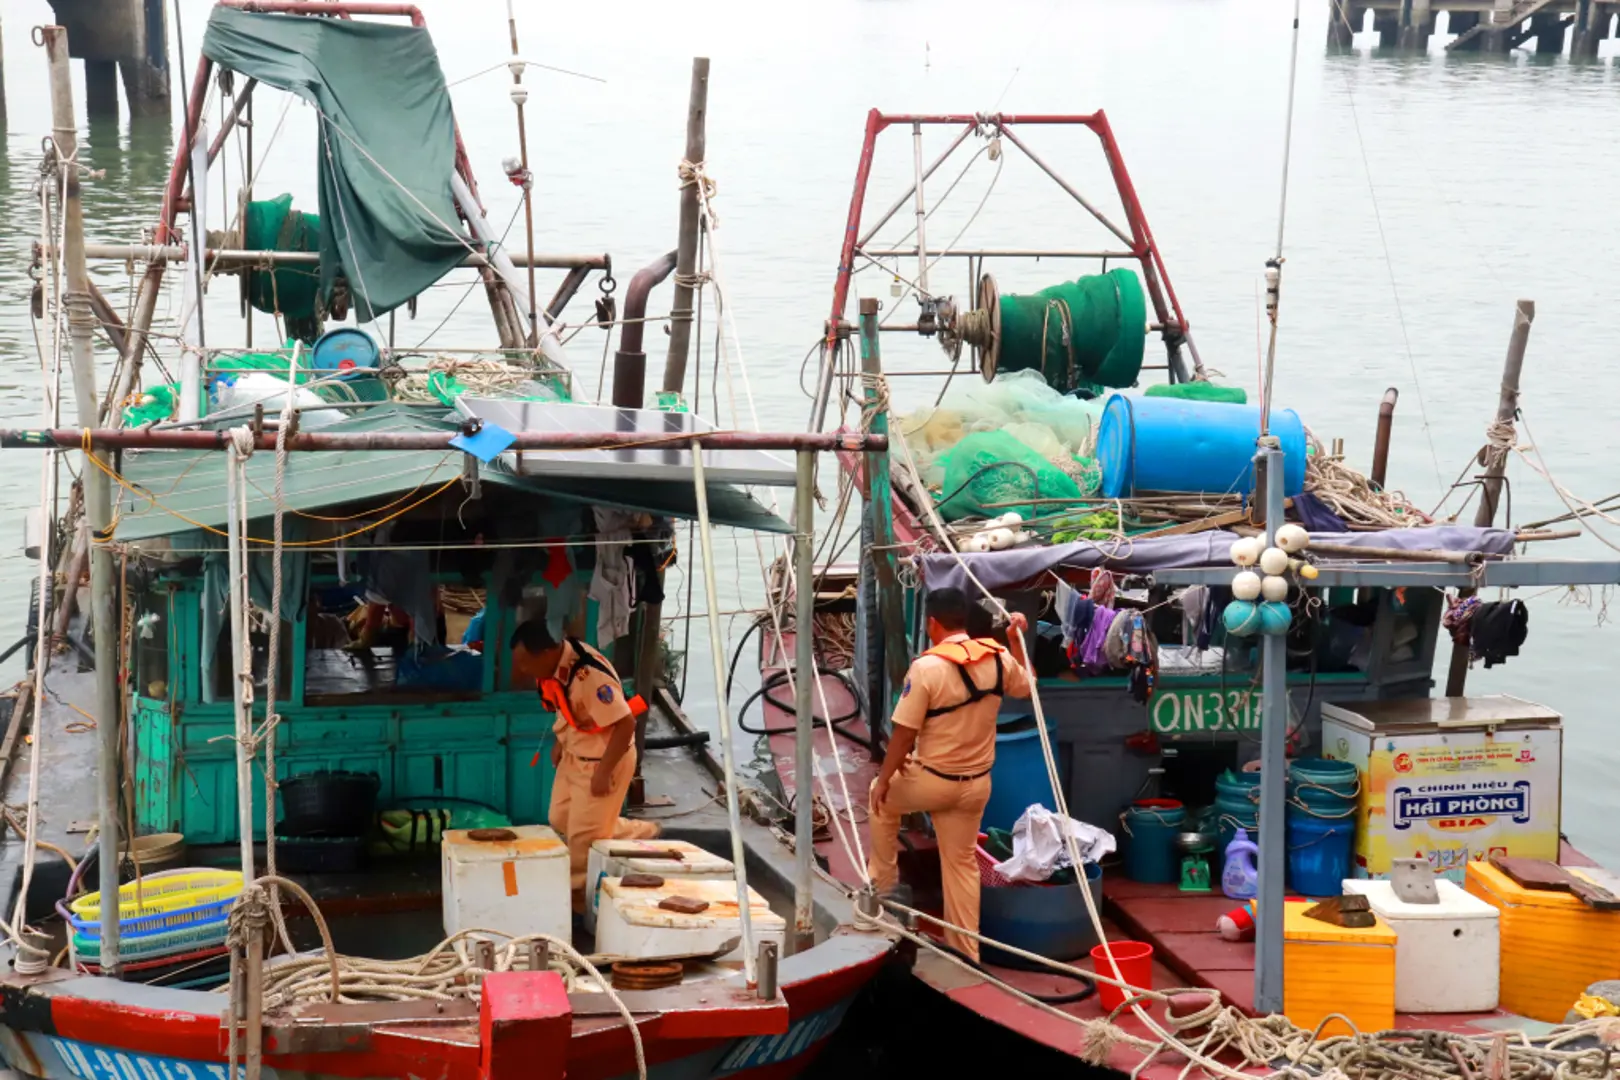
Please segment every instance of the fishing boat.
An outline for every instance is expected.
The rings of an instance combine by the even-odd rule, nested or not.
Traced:
[[[1528,555],[1568,532],[1496,525],[1533,305],[1516,310],[1500,409],[1467,487],[1480,499],[1472,526],[1422,511],[1400,496],[1386,476],[1395,391],[1382,400],[1370,477],[1304,427],[1309,418],[1220,384],[1202,362],[1107,115],[893,114],[872,110],[865,127],[823,341],[812,428],[892,433],[886,455],[842,455],[839,514],[860,515],[860,565],[817,568],[815,659],[794,661],[794,628],[760,621],[761,716],[785,799],[815,799],[829,823],[817,845],[833,876],[905,939],[915,981],[1029,1046],[1135,1077],[1426,1070],[1467,1077],[1558,1066],[1605,1076],[1612,1005],[1587,986],[1620,976],[1620,955],[1575,944],[1613,939],[1613,881],[1560,834],[1561,735],[1557,713],[1528,701],[1465,693],[1470,659],[1507,660],[1524,643],[1524,609],[1515,599],[1490,603],[1507,636],[1470,621],[1484,590],[1616,584],[1620,564]],[[936,844],[923,814],[903,821],[900,890],[878,896],[868,874],[867,802],[910,662],[926,647],[925,598],[937,589],[961,589],[985,618],[977,634],[1006,636],[1009,611],[1027,616],[1036,693],[1002,703],[980,859],[980,961],[946,948]],[[1020,154],[1098,222],[1103,245],[1048,229],[1042,248],[928,246],[935,213],[961,180],[929,183],[951,158],[990,161]],[[1100,145],[1115,200],[1073,186],[1034,149],[1077,138]],[[814,663],[817,769],[807,770],[781,684]],[[883,148],[902,151],[910,182],[883,214],[868,213],[868,185]],[[1222,857],[1241,831],[1258,842],[1258,881],[1239,876],[1224,896]],[[1266,270],[1274,357],[1282,253]],[[907,376],[932,381],[913,412],[894,403]],[[862,271],[893,298],[850,298]],[[1163,343],[1163,363],[1146,363],[1146,340]],[[1432,906],[1393,896],[1412,887]]]
[[[716,618],[707,644],[673,657],[659,614],[666,567],[701,561],[715,612],[711,527],[792,531],[760,494],[787,487],[806,505],[814,454],[881,447],[881,437],[718,431],[681,402],[707,193],[686,184],[680,248],[634,276],[618,311],[609,256],[546,256],[508,251],[489,227],[422,12],[397,3],[224,0],[213,10],[186,103],[186,128],[153,233],[136,244],[85,243],[64,30],[44,28],[57,124],[47,154],[39,306],[50,327],[41,427],[0,434],[0,445],[42,449],[42,520],[58,520],[57,459],[82,454],[84,482],[63,529],[44,529],[31,665],[0,752],[15,835],[5,845],[6,974],[0,980],[0,1056],[16,1074],[48,1080],[306,1076],[463,1078],[793,1076],[808,1066],[893,949],[894,937],[858,920],[850,899],[750,809],[759,796],[680,705],[673,665],[723,650]],[[595,844],[584,928],[569,910],[565,847],[549,829],[555,726],[521,665],[529,625],[601,647],[647,707],[625,820],[642,840]],[[225,233],[206,230],[209,165],[223,152],[255,166],[253,99],[290,92],[318,112],[319,214],[242,189]],[[464,349],[396,346],[396,316],[451,272],[470,273],[490,304],[497,340]],[[579,325],[621,329],[611,402],[591,401],[567,364],[561,315],[593,275],[602,297]],[[644,408],[648,293],[678,269],[672,351],[659,408]],[[145,271],[126,326],[84,272],[90,258],[126,260]],[[202,297],[238,276],[245,319],[228,332],[204,316]],[[160,333],[153,315],[176,266],[185,295],[178,334]],[[83,427],[63,429],[55,390],[68,368]],[[97,383],[96,323],[120,351],[109,382]],[[535,269],[567,271],[550,303],[536,302]],[[695,522],[700,552],[677,551],[674,520]],[[521,137],[524,93],[513,22],[513,93]],[[526,143],[506,174],[530,199]],[[629,892],[675,884],[650,905]],[[209,134],[210,99],[226,120]]]

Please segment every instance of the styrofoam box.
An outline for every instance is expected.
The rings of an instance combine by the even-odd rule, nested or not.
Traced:
[[[657,888],[624,887],[621,878],[609,877],[602,880],[596,932],[596,950],[600,953],[639,958],[655,958],[716,953],[730,939],[740,939],[742,934],[735,881],[670,878]],[[766,900],[751,888],[749,910],[755,950],[760,942],[775,941],[780,952],[785,943],[785,920],[771,910]],[[697,914],[686,914],[659,908],[660,901],[675,895],[708,902],[708,908]],[[745,945],[740,941],[733,950],[716,958],[720,960],[742,960]]]
[[[1499,995],[1499,911],[1445,878],[1437,880],[1438,904],[1413,904],[1397,898],[1389,880],[1344,880],[1344,892],[1366,895],[1373,910],[1397,933],[1395,1010],[1404,1013],[1457,1013],[1486,1012],[1497,1008]]]
[[[685,840],[625,840],[603,839],[594,842],[588,856],[586,883],[586,926],[594,931],[600,897],[600,885],[605,877],[619,877],[634,872],[653,874],[668,879],[693,880],[733,880],[733,863]],[[679,858],[670,858],[664,853],[679,852]]]
[[[518,936],[540,932],[566,941],[571,940],[570,870],[568,848],[551,828],[543,826],[516,826],[503,831],[516,835],[512,840],[473,840],[467,830],[447,830],[443,836],[441,859],[444,931],[448,936],[469,929],[484,929]],[[481,833],[503,830],[472,830]]]

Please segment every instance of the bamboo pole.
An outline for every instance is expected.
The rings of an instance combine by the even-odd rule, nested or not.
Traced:
[[[662,390],[679,393],[683,391],[691,339],[701,218],[700,198],[695,177],[684,185],[681,191],[675,287],[671,310],[670,339]],[[693,58],[686,131],[685,160],[695,165],[703,163],[706,153],[706,112],[710,60],[704,56]]]
[[[795,638],[794,685],[795,709],[795,781],[799,795],[795,800],[795,907],[793,952],[807,951],[814,943],[812,904],[814,860],[814,786],[812,686],[818,677],[814,660],[814,561],[814,455],[801,449],[797,455],[794,546],[795,592],[796,609],[794,627]]]

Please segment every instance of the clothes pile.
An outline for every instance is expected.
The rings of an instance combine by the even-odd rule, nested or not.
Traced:
[[[1476,597],[1448,598],[1443,624],[1455,644],[1469,647],[1470,662],[1482,660],[1487,669],[1519,654],[1519,649],[1527,639],[1528,609],[1522,601],[1483,602]]]
[[[1090,593],[1085,595],[1060,582],[1056,604],[1062,621],[1064,651],[1073,670],[1083,677],[1123,673],[1129,676],[1129,692],[1138,703],[1145,703],[1151,699],[1157,682],[1159,662],[1159,644],[1142,613],[1136,610],[1109,606],[1116,599],[1117,589],[1113,575],[1106,570],[1094,573]]]

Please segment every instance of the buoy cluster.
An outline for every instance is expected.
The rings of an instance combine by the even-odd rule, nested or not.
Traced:
[[[1032,539],[1032,534],[1022,528],[1023,518],[1018,512],[1009,512],[996,518],[989,519],[975,532],[962,539],[958,545],[959,550],[965,552],[979,552],[1005,550],[1025,543]]]
[[[1234,599],[1224,609],[1223,622],[1228,633],[1241,638],[1258,634],[1277,635],[1286,634],[1293,616],[1287,602],[1290,586],[1287,575],[1291,570],[1307,581],[1318,577],[1316,568],[1304,560],[1289,557],[1303,551],[1309,543],[1308,531],[1296,524],[1286,524],[1275,530],[1274,545],[1267,547],[1261,537],[1246,537],[1233,542],[1229,556],[1239,569],[1232,580],[1231,587]]]

